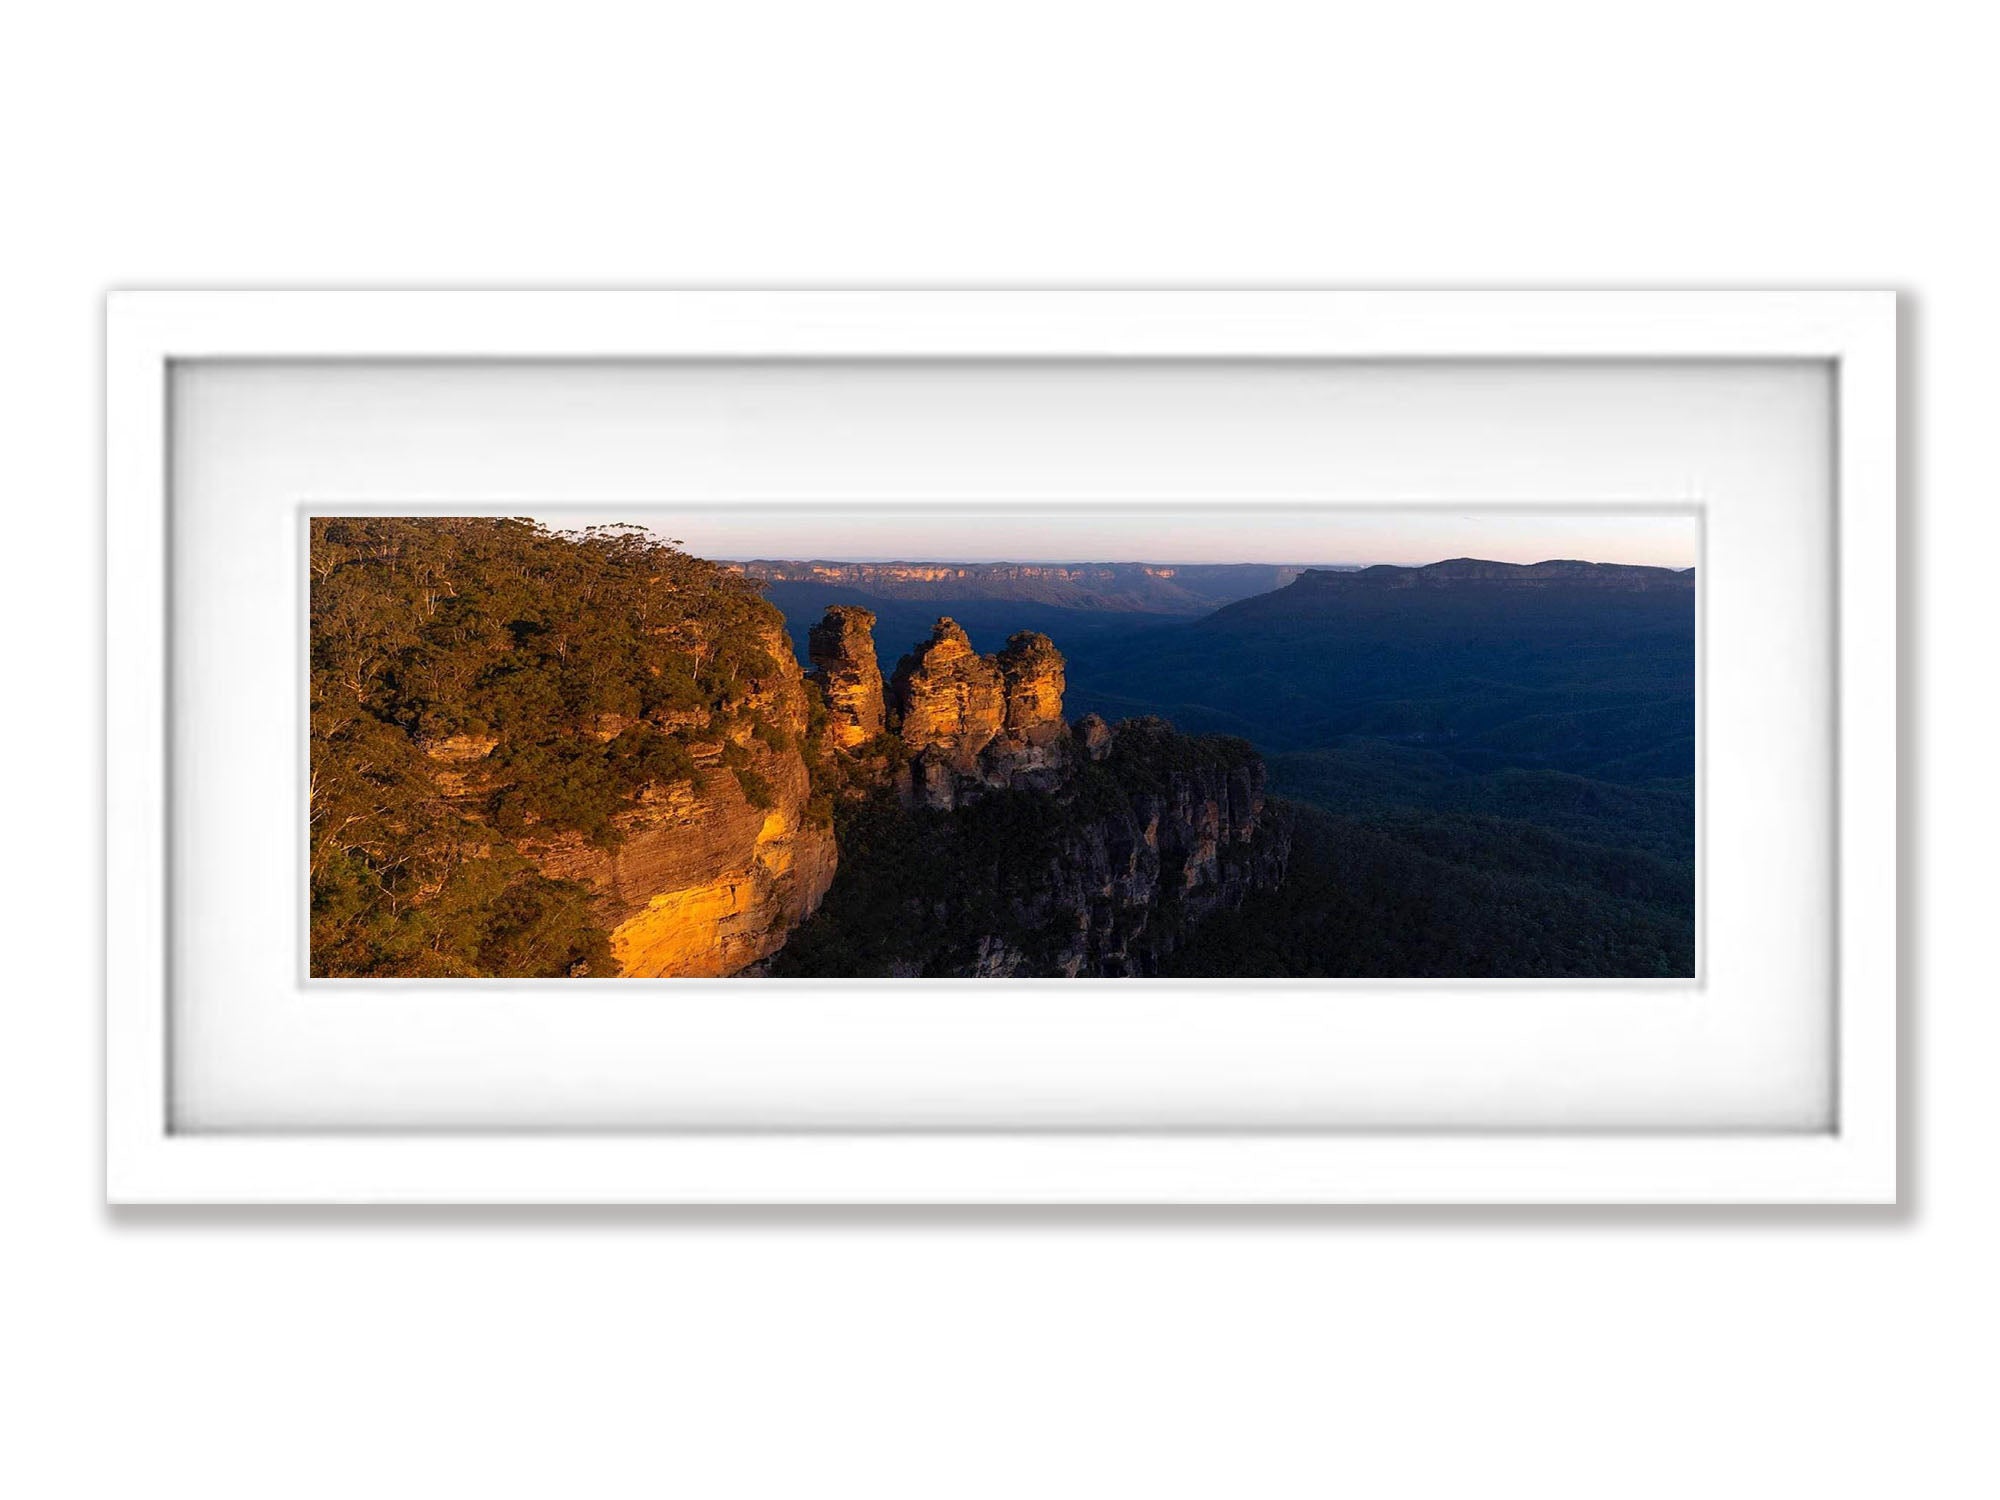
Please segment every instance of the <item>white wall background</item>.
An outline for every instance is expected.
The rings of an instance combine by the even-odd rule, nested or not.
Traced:
[[[2000,1221],[2000,1009],[1990,1000],[1993,515],[2000,244],[1990,216],[1991,56],[1963,5],[1386,6],[1021,3],[971,16],[941,5],[528,7],[358,3],[314,8],[190,3],[24,7],[0,39],[0,154],[9,227],[0,241],[0,504],[6,505],[6,999],[0,1003],[0,1490],[24,1496],[997,1495],[1976,1495],[1995,1491],[1990,1419]],[[1898,1214],[1605,1213],[1188,1215],[158,1214],[109,1217],[97,1202],[100,569],[97,296],[106,285],[725,282],[1897,286],[1907,290],[1907,645],[1925,653],[1907,674],[1910,1206]]]

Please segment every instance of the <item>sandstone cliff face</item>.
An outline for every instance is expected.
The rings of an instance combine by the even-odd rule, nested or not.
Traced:
[[[1185,755],[1189,742],[1161,720],[1141,718],[1116,725],[1102,760],[1107,772],[1073,806],[1080,815],[1067,823],[1033,881],[1022,882],[1008,913],[1010,934],[984,940],[972,965],[958,972],[972,975],[1140,976],[1153,974],[1202,919],[1275,889],[1283,879],[1290,847],[1284,830],[1263,818],[1265,771],[1261,758]]]
[[[781,611],[753,586],[640,526],[601,524],[562,532],[519,517],[314,516],[309,534],[309,969],[314,976],[435,978],[732,975],[766,960],[823,899],[837,858],[824,746],[827,724],[799,669]]]
[[[1025,630],[1012,636],[995,660],[1001,676],[1003,699],[1002,738],[1023,748],[1048,746],[1063,732],[1062,703],[1065,686],[1065,660],[1047,635]]]
[[[912,753],[936,752],[941,757],[970,770],[979,752],[999,733],[1004,721],[1005,700],[1000,672],[994,660],[978,655],[962,627],[947,617],[938,620],[931,637],[900,660],[891,683],[899,736]]]
[[[816,909],[833,879],[837,858],[833,828],[809,819],[810,778],[798,745],[807,730],[808,710],[803,680],[779,620],[772,620],[760,641],[777,672],[752,690],[736,723],[709,755],[699,746],[695,757],[706,773],[698,791],[682,787],[664,805],[641,809],[609,863],[581,876],[603,891],[602,901],[620,917],[610,936],[621,975],[648,977],[708,977],[732,975],[776,952],[794,927]],[[749,757],[747,767],[769,806],[758,807],[745,788],[757,785],[721,767],[726,745]],[[774,747],[742,724],[759,716],[779,730],[782,748]]]
[[[1062,719],[1064,659],[1047,636],[1034,632],[1018,632],[996,656],[976,654],[964,630],[949,618],[940,618],[930,638],[901,660],[890,685],[896,733],[911,757],[902,777],[905,800],[945,810],[999,787],[1050,789],[1060,777],[1067,731]]]
[[[834,606],[809,633],[809,653],[813,666],[813,680],[819,684],[827,705],[832,743],[840,749],[854,749],[876,738],[885,728],[885,695],[872,635],[876,617],[872,612],[857,606]]]
[[[838,859],[832,826],[809,817],[810,777],[798,745],[808,719],[804,683],[779,622],[762,630],[759,643],[774,665],[772,674],[755,685],[727,726],[693,745],[700,780],[650,788],[636,807],[615,819],[622,840],[608,850],[572,832],[517,838],[517,846],[549,876],[580,881],[592,889],[622,977],[726,977],[775,954],[791,931],[816,909],[832,881]],[[779,730],[780,749],[753,732],[759,719]]]

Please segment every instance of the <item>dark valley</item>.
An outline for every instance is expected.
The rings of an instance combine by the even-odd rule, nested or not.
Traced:
[[[1163,965],[1163,972],[1321,976],[1690,976],[1694,965],[1696,582],[1695,572],[1560,560],[1525,566],[1459,558],[1421,568],[1297,569],[1288,583],[1189,620],[1127,611],[1083,612],[1082,628],[1066,628],[1031,600],[1012,606],[1064,645],[1068,712],[1115,722],[1149,716],[1198,735],[1236,738],[1257,748],[1274,814],[1288,829],[1291,867],[1279,898],[1242,905]],[[1006,614],[1008,601],[941,597],[928,606],[979,619]],[[781,595],[796,634],[808,630],[813,585],[772,585],[805,591],[796,607]],[[889,614],[909,606],[856,592],[848,597]]]

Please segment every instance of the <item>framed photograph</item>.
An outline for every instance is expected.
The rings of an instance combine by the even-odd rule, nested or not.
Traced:
[[[118,1203],[764,1203],[813,1204],[1894,1203],[1896,1191],[1896,305],[1890,293],[718,292],[115,293],[108,304],[109,766],[107,1194]]]

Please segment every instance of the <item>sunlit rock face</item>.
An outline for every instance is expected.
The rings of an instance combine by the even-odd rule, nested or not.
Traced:
[[[1062,718],[1065,660],[1047,635],[1026,630],[1013,635],[995,659],[1003,684],[1003,722],[1001,731],[982,753],[982,780],[990,785],[1029,786],[1045,791],[1055,784],[1068,757],[1068,730]]]
[[[901,659],[891,682],[900,738],[913,755],[934,751],[938,759],[970,772],[978,755],[1002,729],[1005,716],[1003,680],[994,659],[978,655],[963,628],[947,616],[937,621],[931,637]]]
[[[937,809],[958,806],[962,792],[981,783],[980,756],[1000,733],[1005,721],[1004,683],[994,659],[977,654],[963,628],[946,616],[939,619],[930,638],[901,659],[891,681],[891,698],[897,733],[910,756],[899,781],[904,800]]]
[[[1026,740],[1047,741],[1062,729],[1062,702],[1065,685],[1063,657],[1047,634],[1024,630],[1013,635],[995,659],[1002,678],[1004,702],[1003,728],[1009,735]]]
[[[906,801],[935,808],[952,808],[1002,786],[1047,789],[1057,782],[1070,751],[1067,727],[1063,722],[1064,658],[1046,634],[1019,631],[995,656],[978,655],[962,627],[948,617],[939,619],[930,637],[901,660],[891,682],[890,695],[896,731],[910,757],[900,783]]]
[[[809,632],[809,653],[813,666],[812,678],[820,687],[826,701],[832,744],[845,751],[858,748],[881,734],[885,726],[884,686],[871,633],[877,617],[869,610],[856,606],[833,606]]]
[[[785,759],[774,756],[779,801],[767,811],[750,807],[730,777],[714,778],[715,793],[667,816],[625,844],[614,859],[613,882],[654,890],[640,907],[612,930],[613,953],[624,975],[656,977],[716,977],[736,974],[776,952],[794,927],[814,910],[831,882],[836,864],[832,829],[804,824],[800,814],[806,800],[803,779]],[[713,862],[696,865],[687,860],[689,847],[707,848]]]
[[[582,881],[594,891],[620,975],[631,977],[722,977],[737,974],[776,953],[797,925],[816,909],[834,878],[837,856],[832,827],[809,817],[810,775],[797,745],[809,723],[804,681],[778,623],[771,623],[759,641],[773,665],[770,677],[755,683],[735,721],[713,739],[694,746],[700,781],[655,788],[618,820],[621,839],[615,849],[602,848],[573,833],[522,841],[522,847],[548,875]],[[725,752],[739,760],[763,793],[761,806],[746,792],[745,781],[724,764]],[[780,749],[752,732],[755,717],[783,731]]]

